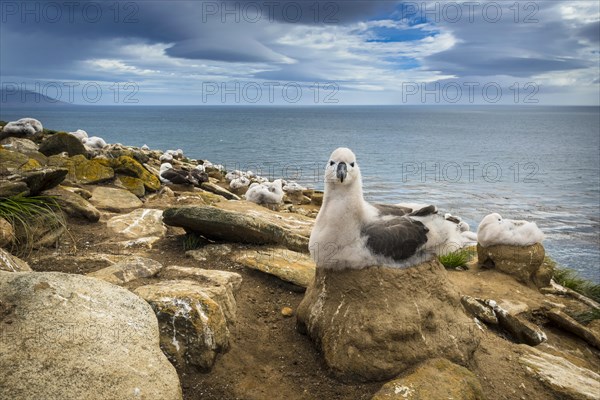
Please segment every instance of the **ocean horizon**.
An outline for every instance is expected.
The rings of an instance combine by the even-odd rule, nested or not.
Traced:
[[[108,142],[134,146],[148,145],[152,149],[182,149],[186,156],[224,165],[227,170],[251,170],[270,179],[282,178],[296,181],[308,187],[322,189],[322,172],[330,152],[337,147],[349,147],[355,152],[363,175],[365,197],[368,201],[387,203],[418,202],[438,205],[440,212],[461,216],[475,231],[480,220],[489,213],[497,212],[505,218],[535,221],[546,235],[545,245],[547,253],[561,265],[575,270],[584,277],[600,284],[600,108],[583,106],[246,106],[204,106],[105,106],[3,107],[0,111],[0,119],[7,121],[28,117],[39,119],[46,128],[65,131],[86,130],[90,136],[100,136]]]

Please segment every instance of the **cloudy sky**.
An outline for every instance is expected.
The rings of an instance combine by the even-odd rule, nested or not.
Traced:
[[[124,104],[318,104],[322,105],[383,104],[529,104],[599,105],[599,52],[600,12],[597,0],[491,1],[286,1],[79,1],[75,2],[7,1],[1,2],[0,67],[3,96],[10,96],[17,87],[42,93],[71,103]]]

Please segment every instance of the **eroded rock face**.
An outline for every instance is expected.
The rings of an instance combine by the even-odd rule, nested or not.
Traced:
[[[437,358],[425,362],[416,369],[413,373],[386,383],[374,396],[371,400],[427,400],[442,399],[465,400],[485,400],[481,385],[476,376],[464,367],[454,364],[445,359]]]
[[[180,400],[182,396],[177,373],[160,349],[158,327],[154,313],[147,303],[127,290],[102,281],[72,274],[38,272],[12,273],[0,272],[0,303],[5,311],[0,316],[0,370],[0,398],[15,400],[46,399],[90,400],[99,398],[116,399],[149,398],[153,399]]]
[[[226,352],[229,348],[229,331],[227,325],[227,320],[223,309],[217,301],[197,282],[190,280],[172,280],[139,287],[134,292],[148,302],[154,310],[159,321],[161,334],[160,339],[161,347],[165,353],[173,362],[182,367],[190,364],[204,370],[211,368],[218,354]]]
[[[537,243],[529,246],[519,246],[497,245],[484,247],[479,244],[477,246],[478,259],[481,266],[489,268],[495,268],[500,271],[513,276],[518,280],[526,284],[533,284],[538,287],[548,286],[553,273],[541,267],[544,261],[545,252],[544,248],[541,244]]]
[[[314,283],[309,286],[297,314],[299,330],[307,332],[321,350],[328,365],[337,375],[347,380],[374,381],[390,379],[414,365],[430,358],[443,357],[462,364],[469,360],[479,342],[479,333],[474,321],[463,313],[459,297],[447,278],[447,272],[436,259],[406,270],[384,267],[371,267],[359,270],[329,270],[317,269]]]
[[[577,366],[563,358],[542,352],[533,348],[527,347],[523,347],[524,355],[518,360],[525,368],[527,372],[539,380],[562,398],[578,400],[596,400],[600,391],[600,375],[588,369]]]
[[[203,206],[170,208],[164,211],[162,220],[168,225],[182,227],[189,231],[198,233],[206,237],[225,241],[258,244],[279,244],[295,251],[308,252],[308,237],[302,236],[286,228],[258,216],[244,214],[240,212],[223,210],[215,207]]]

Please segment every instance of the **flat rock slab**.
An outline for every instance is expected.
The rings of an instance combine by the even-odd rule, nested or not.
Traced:
[[[218,208],[209,206],[169,208],[163,212],[163,221],[168,225],[182,227],[188,231],[192,231],[206,237],[223,241],[257,244],[278,244],[295,251],[308,252],[308,237],[300,235],[283,226],[279,225],[259,216],[253,216],[246,213],[234,211],[228,211]]]
[[[429,400],[442,399],[465,400],[484,400],[483,390],[479,381],[475,375],[467,369],[442,358],[425,361],[414,372],[401,378],[395,379],[387,383],[373,396],[372,400]]]
[[[166,233],[167,229],[162,220],[162,210],[141,208],[127,214],[113,217],[107,221],[107,227],[113,232],[124,236],[129,239],[136,239],[153,236],[156,237],[163,237]]]
[[[283,280],[305,288],[314,280],[316,266],[313,260],[308,255],[279,247],[264,247],[266,248],[244,250],[232,253],[232,260],[252,269],[258,270],[277,277]]]
[[[116,285],[122,285],[128,282],[138,279],[151,277],[158,273],[163,267],[163,265],[157,261],[148,258],[136,256],[132,256],[120,261],[113,265],[88,274],[87,276],[98,278]]]
[[[524,347],[524,355],[519,358],[519,362],[523,365],[528,373],[538,379],[562,398],[581,400],[597,400],[600,392],[600,375],[588,369],[577,366],[563,358],[545,353],[534,348]]]
[[[0,271],[15,272],[28,272],[32,271],[32,270],[26,261],[22,260],[8,252],[7,250],[0,248]]]
[[[117,399],[152,399],[181,400],[182,395],[176,371],[160,350],[158,325],[154,313],[147,303],[126,289],[98,280],[79,275],[50,272],[26,272],[12,273],[0,272],[0,302],[7,311],[0,315],[0,385],[0,398],[15,400],[48,399],[76,400]]]
[[[64,212],[73,217],[78,217],[86,219],[92,222],[97,222],[100,218],[100,213],[96,207],[95,207],[88,201],[80,195],[61,187],[57,187],[50,190],[45,191],[46,196],[47,195],[53,196]]]
[[[209,182],[205,182],[201,184],[201,188],[209,192],[211,192],[220,196],[224,197],[225,199],[232,200],[241,200],[241,198],[237,195],[221,187],[216,184]]]
[[[433,259],[425,263],[406,269],[383,267],[372,267],[356,270],[326,270],[317,268],[314,282],[309,286],[297,312],[298,329],[308,333],[322,353],[328,366],[341,378],[352,381],[378,381],[391,379],[413,366],[431,358],[442,357],[461,364],[469,362],[479,342],[479,331],[474,321],[463,312],[458,294],[447,278],[447,272],[437,260]]]
[[[126,190],[99,186],[94,188],[92,191],[92,196],[89,200],[93,205],[99,209],[115,212],[124,212],[135,208],[139,208],[143,206],[143,204],[138,197]]]

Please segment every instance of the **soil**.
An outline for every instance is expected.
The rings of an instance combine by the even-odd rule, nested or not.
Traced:
[[[266,274],[248,269],[225,259],[214,259],[201,262],[185,256],[183,248],[183,229],[169,228],[167,235],[150,249],[121,249],[113,243],[121,239],[112,237],[105,227],[106,214],[99,223],[94,224],[75,219],[68,220],[70,235],[65,235],[58,248],[37,250],[25,258],[35,271],[59,271],[71,273],[87,273],[106,266],[100,259],[97,263],[74,263],[72,256],[85,256],[91,252],[118,255],[134,254],[154,259],[166,265],[176,265],[237,272],[244,278],[241,288],[237,294],[237,320],[232,330],[231,347],[227,353],[220,355],[211,371],[202,371],[192,368],[178,369],[185,400],[237,399],[252,400],[277,399],[332,399],[370,399],[384,382],[366,384],[341,382],[332,376],[315,346],[308,338],[297,331],[295,316],[286,317],[280,312],[284,306],[296,310],[303,297],[303,289]],[[548,336],[548,341],[537,348],[565,357],[576,364],[596,371],[600,370],[600,352],[578,338],[553,327],[536,311],[543,300],[564,303],[573,310],[581,306],[578,302],[557,296],[545,296],[505,275],[492,270],[481,270],[474,266],[467,271],[450,271],[449,276],[459,293],[479,297],[522,302],[533,308],[528,314],[531,321],[541,326]],[[468,367],[480,379],[487,400],[507,400],[520,399],[535,400],[562,399],[530,376],[517,361],[525,345],[518,345],[503,333],[487,329],[481,333],[482,341]],[[152,282],[152,278],[129,283],[129,288]]]

